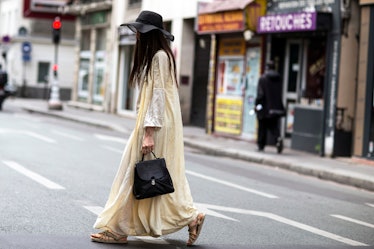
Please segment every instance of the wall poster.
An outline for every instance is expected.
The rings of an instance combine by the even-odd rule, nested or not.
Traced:
[[[254,106],[255,100],[257,93],[257,89],[258,81],[260,76],[261,56],[261,46],[252,46],[247,49],[246,63],[245,82],[246,87],[245,87],[243,115],[243,133],[244,133],[251,138],[254,138],[256,135],[256,116],[254,110]]]

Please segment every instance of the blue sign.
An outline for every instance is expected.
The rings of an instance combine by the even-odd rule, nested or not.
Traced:
[[[29,42],[23,42],[22,45],[22,60],[25,61],[30,61],[31,59],[31,49],[32,51],[31,43]]]

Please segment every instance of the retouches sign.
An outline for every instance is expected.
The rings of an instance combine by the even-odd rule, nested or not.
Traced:
[[[300,12],[298,13],[279,14],[264,16],[260,17],[258,23],[257,29],[257,33],[270,33],[287,32],[308,31],[312,31],[316,29],[316,20],[317,16],[316,12]]]

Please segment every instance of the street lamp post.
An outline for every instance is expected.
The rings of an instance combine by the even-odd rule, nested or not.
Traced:
[[[52,34],[53,42],[55,45],[54,59],[53,72],[53,78],[51,86],[51,91],[50,98],[48,102],[48,108],[51,110],[62,110],[63,108],[62,103],[60,100],[59,88],[58,81],[58,45],[60,41],[60,37],[61,29],[62,25],[59,17],[55,17],[55,18],[52,25]]]

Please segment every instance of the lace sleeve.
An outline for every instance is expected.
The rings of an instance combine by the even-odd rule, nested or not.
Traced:
[[[144,123],[144,127],[162,127],[164,123],[165,101],[165,91],[164,87],[168,76],[168,72],[169,68],[168,58],[165,52],[157,52],[152,62],[152,67],[150,80],[153,87],[152,99],[149,106],[146,114]]]
[[[165,98],[164,89],[160,88],[157,88],[153,90],[153,94],[151,102],[146,114],[144,123],[144,127],[162,127],[163,125],[163,118],[165,106]]]

